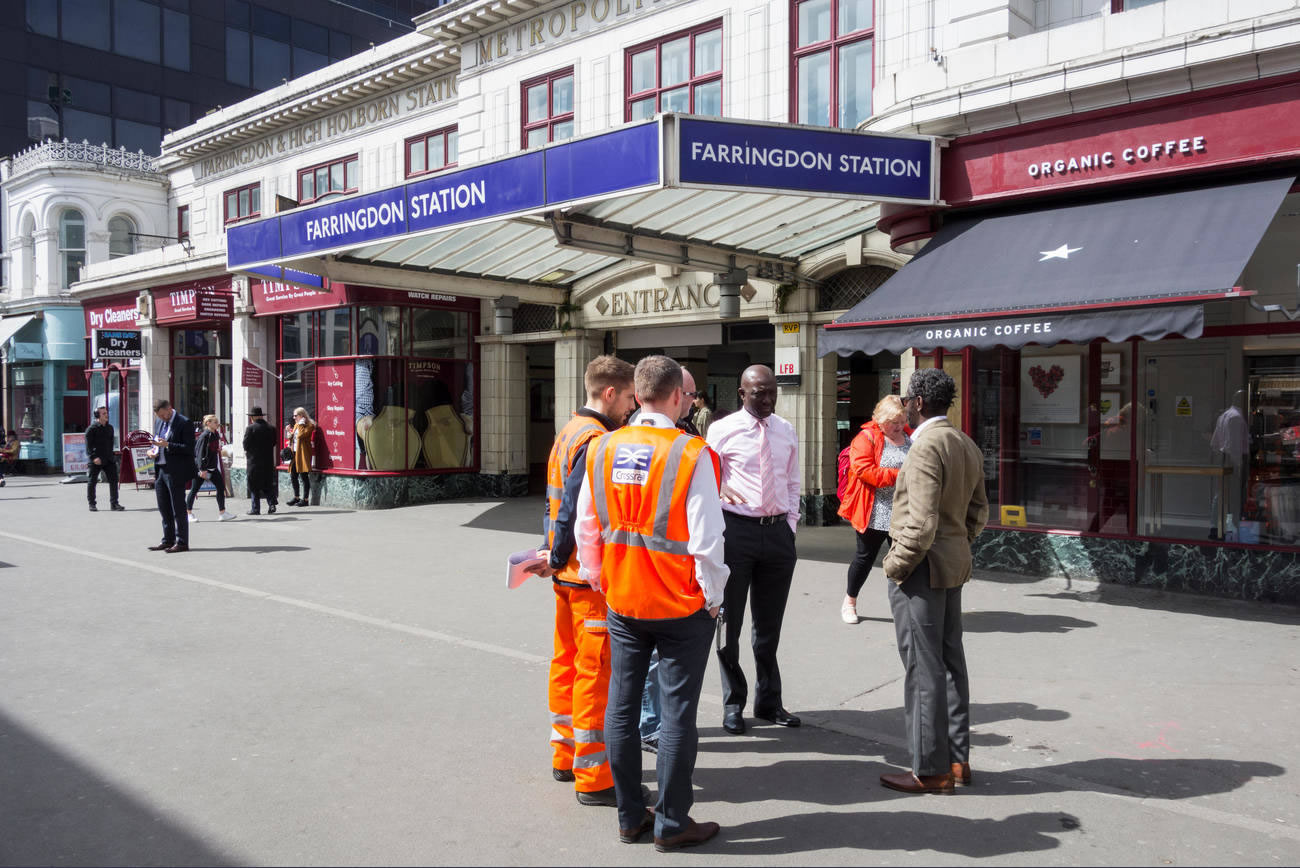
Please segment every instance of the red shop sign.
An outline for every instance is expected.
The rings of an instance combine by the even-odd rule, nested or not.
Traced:
[[[234,299],[230,277],[226,275],[215,280],[200,281],[155,288],[153,294],[156,319],[159,324],[178,324],[211,320],[231,321],[234,314]]]
[[[132,293],[95,300],[85,305],[86,334],[88,338],[94,329],[131,329],[135,327],[137,316],[137,296]]]
[[[948,204],[963,204],[1117,181],[1292,159],[1300,155],[1300,82],[1289,76],[1285,83],[1243,92],[1221,89],[1161,101],[1157,107],[1094,112],[1027,127],[957,139],[941,156],[941,195]]]
[[[318,364],[317,390],[318,422],[329,454],[330,464],[326,465],[322,462],[319,466],[331,466],[338,469],[353,469],[355,464],[355,425],[354,402],[355,384],[353,363],[347,362],[338,364]]]
[[[343,284],[328,284],[326,290],[320,291],[299,285],[253,279],[251,283],[254,311],[258,316],[279,314],[336,307],[347,303],[346,288]]]

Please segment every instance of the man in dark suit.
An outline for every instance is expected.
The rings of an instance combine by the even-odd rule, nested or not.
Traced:
[[[176,553],[188,551],[188,522],[184,499],[186,485],[196,477],[195,450],[195,434],[192,422],[174,409],[166,397],[154,401],[154,412],[156,419],[153,442],[156,453],[154,458],[156,470],[155,495],[162,520],[163,536],[160,545],[150,546],[150,550]]]
[[[961,591],[972,574],[971,544],[987,523],[988,511],[982,455],[976,443],[949,422],[946,415],[957,391],[952,377],[940,369],[922,369],[912,374],[904,404],[914,440],[897,478],[890,531],[892,546],[883,561],[900,655],[905,669],[905,728],[912,759],[911,772],[882,774],[882,786],[907,793],[951,792],[956,784],[969,785],[969,688],[962,636]]]
[[[243,447],[247,460],[247,483],[251,506],[248,515],[261,515],[260,500],[266,499],[268,507],[267,514],[276,514],[278,501],[278,488],[277,451],[279,437],[275,429],[267,422],[261,406],[255,406],[249,412],[250,422],[243,436]]]

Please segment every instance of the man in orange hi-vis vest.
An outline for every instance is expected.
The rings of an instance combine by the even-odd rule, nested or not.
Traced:
[[[653,827],[656,850],[667,851],[703,843],[719,832],[717,823],[697,823],[688,815],[693,803],[692,782],[698,739],[696,715],[716,620],[729,572],[723,560],[723,522],[719,492],[720,469],[717,457],[703,440],[675,428],[685,399],[681,367],[666,356],[648,356],[635,367],[635,388],[643,409],[637,421],[592,443],[587,450],[587,471],[578,497],[576,530],[581,578],[605,590],[612,657],[605,736],[617,798],[620,840],[632,844]],[[657,771],[658,801],[652,813],[641,786],[642,762],[639,733],[640,706],[651,653],[658,650],[661,718]]]
[[[578,802],[585,805],[615,806],[615,796],[603,733],[610,664],[604,593],[579,578],[573,529],[576,501],[586,467],[586,454],[590,441],[623,425],[635,407],[632,364],[605,354],[592,360],[585,370],[584,385],[588,400],[559,431],[548,459],[548,510],[544,519],[545,539],[542,552],[549,560],[538,572],[552,578],[556,597],[554,648],[549,683],[553,777],[559,781],[574,782]]]

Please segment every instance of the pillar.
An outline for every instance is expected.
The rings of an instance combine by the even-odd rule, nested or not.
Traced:
[[[528,468],[527,457],[528,416],[526,352],[523,344],[506,342],[496,335],[481,338],[481,399],[480,420],[482,427],[481,471],[484,476],[496,478],[490,487],[491,493],[497,496],[511,496],[526,493]]]
[[[601,333],[583,330],[567,333],[556,341],[555,352],[555,426],[557,432],[570,418],[573,412],[586,403],[587,397],[583,380],[586,367],[603,349],[603,337]]]

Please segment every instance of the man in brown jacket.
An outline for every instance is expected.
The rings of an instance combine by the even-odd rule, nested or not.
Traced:
[[[988,508],[981,452],[974,442],[945,418],[957,390],[952,378],[940,369],[925,369],[912,374],[904,404],[914,441],[897,478],[891,525],[892,545],[882,565],[892,583],[889,592],[900,656],[905,669],[905,725],[912,758],[911,772],[881,775],[883,786],[908,793],[952,792],[955,783],[969,785],[969,688],[962,638],[961,593],[972,572],[971,544],[987,523]]]

